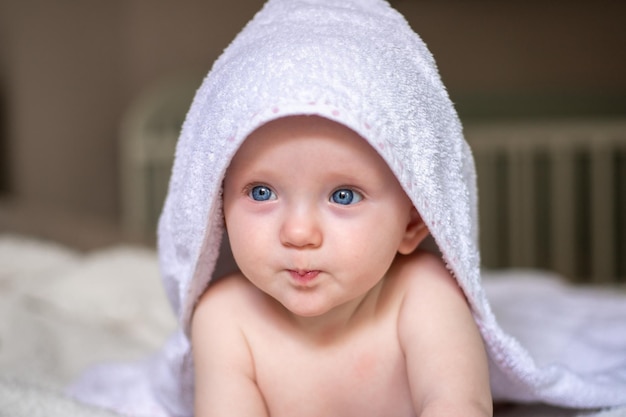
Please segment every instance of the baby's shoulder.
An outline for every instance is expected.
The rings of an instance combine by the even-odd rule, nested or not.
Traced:
[[[389,271],[388,276],[391,282],[400,287],[426,285],[431,281],[436,280],[454,281],[450,271],[444,262],[442,258],[430,252],[420,250],[408,255],[400,255],[395,259],[393,264]]]
[[[254,300],[257,295],[258,290],[244,277],[239,273],[235,273],[230,275],[220,278],[210,284],[199,299],[194,310],[194,315],[228,317],[234,318],[246,313],[254,304]]]
[[[456,304],[459,299],[465,300],[462,290],[452,272],[447,266],[442,258],[434,254],[425,251],[398,258],[392,267],[395,292],[400,295],[401,300],[400,304],[401,308],[399,314],[410,318],[410,320],[401,320],[401,322],[408,322],[412,323],[422,315],[413,314],[427,306],[432,311],[446,311],[448,306]]]
[[[401,307],[410,306],[414,303],[425,303],[440,302],[445,304],[450,296],[456,298],[463,293],[452,272],[441,257],[427,251],[419,251],[408,255],[398,257],[390,269],[387,282],[389,292],[395,294],[394,298],[398,301]]]
[[[252,285],[241,273],[236,272],[216,279],[209,284],[202,297],[207,297],[211,298],[218,297],[224,297],[239,296],[249,291]]]

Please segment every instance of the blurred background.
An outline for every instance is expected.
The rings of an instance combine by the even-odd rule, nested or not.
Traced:
[[[93,362],[138,360],[159,347],[177,325],[160,282],[154,245],[156,224],[165,193],[178,132],[195,90],[221,52],[265,1],[261,0],[0,0],[0,378],[12,376],[61,389]],[[626,2],[617,0],[550,1],[492,0],[396,0],[391,3],[404,14],[435,56],[445,85],[459,112],[477,163],[480,209],[480,241],[483,264],[490,269],[532,268],[550,270],[581,283],[617,284],[623,293],[626,275]],[[9,405],[29,404],[25,401],[12,401]],[[38,410],[45,398],[36,398]]]
[[[263,4],[263,0],[189,0],[181,3],[163,0],[118,0],[100,1],[0,0],[0,230],[52,240],[80,249],[92,249],[124,241],[153,245],[154,224],[166,180],[159,180],[160,193],[151,204],[152,213],[143,225],[133,225],[126,201],[139,192],[128,185],[134,177],[125,160],[132,129],[140,129],[132,119],[157,99],[158,91],[171,91],[171,85],[185,86],[175,100],[183,101],[171,117],[173,126],[181,122],[192,93],[215,60],[242,27]],[[626,2],[604,0],[570,1],[398,0],[391,3],[404,14],[435,55],[443,79],[467,129],[499,123],[538,123],[555,120],[623,120],[626,113]],[[611,193],[625,195],[626,184],[623,155],[618,153],[616,169],[611,172]],[[625,253],[624,235],[612,233],[608,241],[616,254]],[[514,266],[510,256],[498,257],[488,254],[483,258],[494,267]],[[610,260],[615,268],[611,273],[626,274],[625,263],[614,254]],[[624,197],[610,203],[612,215],[626,210]],[[623,214],[606,228],[625,230]],[[540,256],[526,266],[552,267]],[[589,273],[592,261],[586,261]]]

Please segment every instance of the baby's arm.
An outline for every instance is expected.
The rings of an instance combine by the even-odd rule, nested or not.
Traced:
[[[430,254],[419,254],[408,257],[401,265],[401,273],[406,279],[408,288],[401,309],[399,321],[399,336],[406,358],[410,385],[415,409],[420,417],[446,416],[483,417],[492,415],[492,400],[490,392],[488,365],[482,340],[464,296],[454,279],[440,260]]]
[[[195,310],[192,323],[192,345],[195,373],[195,417],[233,417],[263,417],[268,415],[264,401],[255,381],[255,375],[252,357],[245,338],[238,324],[241,310],[234,299],[239,291],[241,283],[238,279],[226,279],[211,287],[201,298]]]

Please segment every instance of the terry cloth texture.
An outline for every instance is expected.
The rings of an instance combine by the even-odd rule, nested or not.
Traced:
[[[361,135],[387,162],[426,223],[445,260],[467,297],[490,356],[494,398],[515,401],[541,401],[573,407],[596,407],[626,404],[626,341],[622,337],[620,348],[599,346],[594,358],[605,357],[595,366],[582,366],[575,356],[563,362],[557,357],[538,363],[523,345],[497,323],[481,283],[474,162],[461,126],[429,50],[400,14],[383,0],[270,0],[221,55],[197,92],[179,137],[169,191],[159,224],[159,253],[164,285],[182,326],[159,354],[140,365],[120,367],[106,366],[85,376],[72,391],[81,399],[138,416],[193,416],[193,371],[188,334],[194,304],[215,275],[216,267],[231,258],[222,239],[224,229],[221,207],[221,182],[235,152],[250,133],[268,121],[291,115],[318,115],[343,124]]]

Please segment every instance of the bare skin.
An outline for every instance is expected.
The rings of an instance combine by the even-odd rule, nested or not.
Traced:
[[[224,187],[224,209],[231,247],[242,273],[227,277],[210,286],[197,305],[192,322],[192,343],[196,378],[195,407],[197,416],[345,416],[491,416],[492,409],[486,357],[480,336],[463,295],[441,260],[431,254],[414,250],[429,232],[383,160],[355,133],[339,125],[317,118],[293,118],[273,122],[250,135],[229,167]]]

